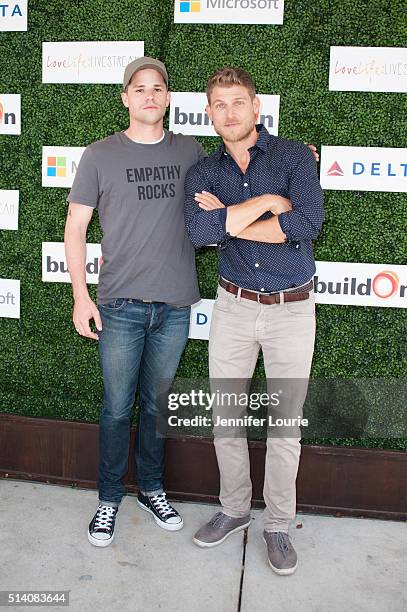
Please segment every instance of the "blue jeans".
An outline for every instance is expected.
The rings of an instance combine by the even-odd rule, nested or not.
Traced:
[[[165,438],[156,431],[158,407],[157,396],[162,390],[163,381],[173,381],[189,333],[190,307],[179,308],[160,302],[147,303],[137,300],[119,298],[108,304],[99,305],[103,328],[99,335],[99,354],[103,377],[104,392],[99,431],[99,500],[107,505],[118,506],[126,491],[121,480],[127,471],[132,410],[138,383],[140,388],[140,409],[136,436],[135,457],[138,485],[142,493],[152,495],[163,491]]]

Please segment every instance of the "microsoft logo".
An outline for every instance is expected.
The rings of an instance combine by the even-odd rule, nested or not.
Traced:
[[[54,177],[66,177],[66,157],[59,157],[52,156],[54,157],[47,157],[47,176]]]
[[[191,0],[187,1],[181,0],[180,3],[180,12],[184,13],[193,12],[200,12],[200,0]]]

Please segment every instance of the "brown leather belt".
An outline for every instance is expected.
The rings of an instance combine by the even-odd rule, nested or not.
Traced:
[[[258,293],[244,289],[242,289],[231,283],[226,281],[221,276],[219,279],[219,283],[226,291],[238,296],[240,290],[240,296],[245,299],[256,301],[260,303],[269,305],[274,304],[280,304],[280,293],[276,293],[268,295]],[[286,302],[299,301],[309,299],[309,292],[295,293],[283,292],[283,301]]]

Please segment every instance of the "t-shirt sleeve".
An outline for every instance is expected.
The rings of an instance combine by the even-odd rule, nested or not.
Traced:
[[[199,161],[207,157],[209,156],[201,144],[197,141],[195,141],[197,146],[197,161]]]
[[[99,197],[99,186],[98,173],[94,158],[94,155],[91,148],[87,147],[84,152],[79,163],[72,187],[67,197],[67,201],[81,204],[95,208],[97,208]]]

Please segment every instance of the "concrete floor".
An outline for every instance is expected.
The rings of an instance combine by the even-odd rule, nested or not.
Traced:
[[[95,548],[88,543],[85,530],[97,506],[97,492],[21,481],[0,480],[0,590],[70,590],[70,610],[76,612],[100,611],[125,612],[267,612],[273,610],[280,612],[407,612],[407,523],[298,514],[291,531],[292,540],[299,556],[299,566],[295,575],[283,577],[275,575],[267,564],[265,546],[261,538],[262,528],[262,511],[254,511],[245,547],[243,533],[235,534],[217,548],[201,550],[191,542],[192,535],[219,507],[200,504],[174,503],[185,518],[182,531],[170,533],[159,528],[150,516],[137,506],[134,497],[128,496],[123,500],[117,519],[115,541],[107,548]],[[51,610],[40,605],[36,610]],[[20,610],[32,609],[27,607],[14,607]],[[245,553],[245,565],[241,564]]]

